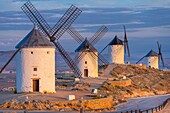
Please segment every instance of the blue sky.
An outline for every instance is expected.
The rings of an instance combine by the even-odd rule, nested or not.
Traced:
[[[73,4],[80,8],[83,12],[73,24],[74,27],[85,37],[90,37],[103,25],[107,26],[109,29],[108,33],[103,37],[107,43],[116,35],[122,39],[123,37],[123,25],[126,25],[128,34],[129,42],[134,43],[131,47],[134,53],[141,52],[140,55],[141,55],[151,49],[151,48],[156,49],[156,41],[160,40],[163,45],[163,49],[166,53],[170,53],[170,49],[168,47],[169,38],[170,34],[170,0],[31,0],[35,7],[40,11],[43,16],[50,24],[52,27],[56,23],[70,5]],[[7,50],[15,49],[15,45],[33,28],[33,25],[27,17],[20,8],[27,0],[0,0],[0,51]],[[64,42],[63,40],[72,38],[66,32],[61,39],[64,46]],[[102,48],[106,45],[101,42],[95,46]],[[68,49],[72,47],[64,47],[70,51],[75,51]],[[137,51],[133,48],[138,48],[139,51]],[[142,42],[139,44],[135,44],[137,42]]]

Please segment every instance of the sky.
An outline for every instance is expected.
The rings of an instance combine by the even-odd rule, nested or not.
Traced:
[[[107,26],[109,30],[99,42],[95,46],[99,48],[100,50],[106,46],[116,34],[121,39],[123,39],[123,25],[126,25],[128,38],[133,54],[137,54],[140,56],[146,53],[151,49],[157,50],[156,40],[158,41],[163,45],[162,49],[168,58],[170,52],[170,48],[168,47],[170,40],[169,38],[170,34],[170,0],[30,0],[33,4],[52,27],[59,19],[70,6],[72,4],[73,4],[83,11],[81,14],[72,25],[84,37],[91,38],[95,32],[103,25]],[[23,12],[20,7],[28,0],[0,0],[0,51],[9,50],[14,50],[16,44],[30,32],[33,27],[33,24]],[[70,35],[66,32],[61,38],[60,40],[63,46],[69,51],[74,51],[78,45],[75,41],[72,42],[68,41],[72,39]],[[75,43],[75,47],[72,47],[74,44]],[[74,43],[72,44],[69,45],[69,43]]]

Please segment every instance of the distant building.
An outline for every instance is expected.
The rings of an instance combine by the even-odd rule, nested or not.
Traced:
[[[81,56],[82,57],[78,63],[77,65],[82,73],[83,73],[82,77],[98,77],[98,54],[97,50],[93,50],[93,51],[89,49],[89,45],[90,46],[86,38],[85,40],[75,51],[77,54],[77,56]]]
[[[151,50],[145,57],[147,57],[147,67],[155,68],[158,69],[159,64],[158,60],[159,62],[158,53],[154,52],[156,51]]]
[[[109,63],[122,64],[124,64],[124,46],[123,41],[118,38],[117,35],[116,35],[113,40],[109,43],[108,47],[109,59]]]
[[[16,83],[16,88],[18,93],[21,92],[55,92],[55,48],[50,42],[47,38],[42,35],[36,26],[35,26],[33,30],[21,41],[20,41],[16,47],[17,48],[23,48],[18,52],[17,56]]]

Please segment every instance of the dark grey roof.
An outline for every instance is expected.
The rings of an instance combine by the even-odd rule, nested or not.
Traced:
[[[16,46],[16,48],[25,47],[23,48],[36,47],[45,47],[43,46],[48,47],[46,46],[50,47],[54,47],[47,38],[43,36],[36,26],[34,26],[33,30],[24,37]]]
[[[117,35],[116,35],[113,40],[108,44],[111,45],[123,45],[123,41],[118,38]]]
[[[158,53],[154,52],[156,51],[151,50],[145,57],[158,56]]]
[[[88,40],[87,41],[87,37],[84,42],[74,51],[77,52],[92,52],[90,51],[93,50],[88,48],[92,48]],[[94,50],[92,51],[96,52],[98,51],[94,48],[93,47]]]

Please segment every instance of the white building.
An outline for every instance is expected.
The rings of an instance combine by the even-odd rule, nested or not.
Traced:
[[[89,47],[89,41],[88,43],[87,38],[75,51],[77,54],[77,56],[81,56],[80,61],[79,60],[77,65],[82,73],[83,74],[82,77],[98,77],[98,54],[97,50],[94,49],[92,52],[92,49],[88,49],[92,47]]]
[[[18,52],[17,57],[17,61],[16,68],[17,66],[16,73],[16,84],[17,92],[40,92],[44,93],[47,92],[51,93],[55,92],[55,48],[50,42],[47,38],[43,37],[43,36],[37,28],[38,27],[34,27],[34,29],[15,47],[18,48],[22,47],[22,49]]]
[[[109,43],[108,47],[109,59],[109,63],[122,64],[124,64],[124,45],[122,40],[118,39],[118,38],[116,35],[115,38]]]
[[[158,61],[159,57],[158,59],[158,53],[154,52],[156,51],[151,50],[145,57],[147,57],[147,67],[155,68],[158,69],[159,63],[159,59]]]

